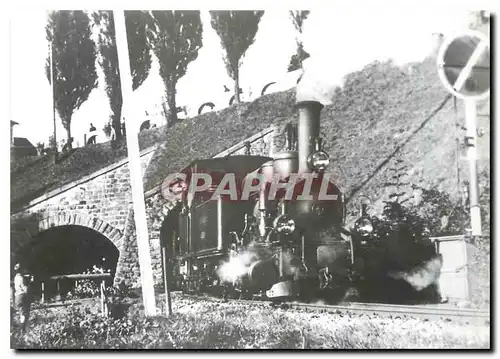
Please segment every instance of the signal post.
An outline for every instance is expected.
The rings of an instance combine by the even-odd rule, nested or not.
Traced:
[[[477,128],[477,102],[485,99],[489,96],[490,88],[490,65],[489,38],[479,31],[469,31],[462,34],[450,37],[443,43],[439,51],[437,59],[438,74],[446,89],[456,97],[464,101],[465,109],[465,125],[466,129],[465,142],[467,149],[467,158],[469,162],[469,195],[471,230],[472,236],[482,236],[478,186],[477,179],[477,150],[476,146]]]

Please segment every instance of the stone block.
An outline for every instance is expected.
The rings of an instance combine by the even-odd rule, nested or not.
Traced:
[[[99,229],[103,222],[103,221],[99,219],[96,217],[94,217],[94,222],[92,228],[97,231],[99,232]]]
[[[110,236],[114,229],[113,226],[109,225],[108,225],[103,233],[109,238],[110,238]]]
[[[98,231],[101,233],[105,233],[109,225],[108,219],[104,214],[100,217],[104,219],[101,221],[101,225],[99,227]]]
[[[91,216],[87,216],[85,220],[85,226],[89,228],[93,228],[93,226],[94,218]]]
[[[107,225],[108,224],[101,220],[99,220],[99,223],[97,228],[95,228],[98,232],[103,233],[104,230]]]
[[[122,250],[123,246],[122,236],[116,235],[112,241],[116,247],[120,252],[120,256],[122,254]]]
[[[122,233],[118,229],[114,229],[110,234],[110,239],[114,242],[118,240],[118,239],[122,237]]]

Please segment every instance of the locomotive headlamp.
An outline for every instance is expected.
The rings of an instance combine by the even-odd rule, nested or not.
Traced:
[[[294,232],[295,228],[295,221],[288,216],[286,215],[281,215],[276,218],[274,222],[274,226],[275,230],[279,233],[282,233],[286,235],[289,235]]]
[[[354,227],[357,232],[361,235],[366,236],[372,233],[373,231],[373,226],[370,220],[366,218],[362,218],[356,222]]]
[[[330,162],[329,156],[325,151],[321,150],[315,152],[308,156],[308,166],[312,169],[316,171],[324,171],[329,164]]]

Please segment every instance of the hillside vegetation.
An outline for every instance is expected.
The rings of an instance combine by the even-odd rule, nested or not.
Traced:
[[[458,198],[461,190],[461,182],[467,175],[467,162],[458,160],[463,154],[456,141],[463,141],[463,107],[460,102],[456,107],[438,79],[434,56],[422,62],[399,67],[390,62],[374,62],[360,71],[348,75],[342,89],[336,89],[332,96],[332,105],[326,106],[322,114],[322,129],[326,142],[326,147],[333,161],[330,170],[350,200],[362,192],[375,199],[375,208],[380,207],[381,200],[389,191],[383,185],[395,157],[401,157],[409,166],[410,182],[449,193],[454,198]],[[245,103],[185,120],[168,129],[162,128],[144,131],[139,135],[141,149],[161,143],[144,178],[145,190],[153,188],[169,173],[180,169],[196,158],[210,157],[256,133],[272,125],[283,125],[296,117],[293,108],[295,101],[295,90],[264,96],[251,103]],[[126,147],[113,149],[108,143],[78,149],[71,155],[54,164],[48,157],[11,164],[11,203],[13,208],[19,207],[40,195],[126,157]],[[482,155],[479,168],[484,174],[483,188],[489,181],[489,100],[479,109],[488,115],[479,119],[480,125],[486,129],[487,136],[479,140],[479,150]],[[490,26],[476,19],[480,30],[487,33]]]
[[[410,182],[449,193],[454,197],[458,197],[457,176],[457,155],[463,156],[465,152],[457,153],[457,139],[462,140],[463,132],[457,125],[463,126],[463,110],[461,104],[455,107],[453,99],[444,89],[437,76],[434,58],[429,58],[422,63],[414,64],[400,68],[389,62],[371,64],[360,71],[349,75],[342,89],[337,89],[334,95],[333,105],[326,106],[322,113],[321,131],[326,141],[325,148],[333,160],[329,169],[349,199],[361,194],[369,195],[375,202],[375,207],[389,192],[383,185],[387,180],[395,159],[400,158],[411,167],[408,173]],[[151,188],[159,183],[166,175],[183,167],[195,158],[210,157],[253,134],[272,125],[282,126],[296,118],[293,108],[295,101],[295,91],[264,96],[253,102],[196,117],[179,123],[170,132],[152,131],[140,135],[154,137],[163,144],[153,158],[146,174],[146,188]],[[484,159],[480,164],[480,170],[489,172],[489,153],[483,153]],[[461,163],[461,176],[465,179],[467,163]],[[283,143],[278,139],[277,144]]]
[[[374,200],[374,209],[380,209],[381,201],[385,200],[390,190],[384,186],[396,158],[402,159],[409,167],[407,174],[410,183],[445,192],[457,199],[460,194],[459,179],[463,181],[468,175],[466,161],[456,159],[465,154],[464,150],[457,147],[457,140],[463,141],[463,107],[460,102],[454,107],[454,101],[444,89],[438,78],[434,58],[430,57],[423,62],[399,67],[390,62],[375,62],[348,76],[342,89],[337,88],[333,96],[333,104],[325,107],[321,115],[321,129],[325,142],[325,148],[331,157],[330,171],[350,202],[362,193]],[[153,158],[144,178],[145,189],[149,190],[160,183],[165,176],[184,167],[194,159],[210,157],[256,133],[273,125],[282,126],[297,118],[293,108],[295,101],[295,90],[267,95],[252,102],[205,114],[178,123],[170,129],[161,128],[143,131],[139,136],[141,150],[156,144],[160,145]],[[108,143],[79,149],[56,165],[47,157],[24,165],[14,164],[11,173],[11,204],[20,205],[52,189],[90,173],[126,157],[126,147],[113,149]],[[487,129],[487,136],[479,141],[479,149],[482,157],[478,169],[485,174],[482,184],[485,188],[489,178],[489,117],[480,117],[481,125]],[[489,102],[481,107],[489,111]],[[283,139],[277,139],[278,151]]]

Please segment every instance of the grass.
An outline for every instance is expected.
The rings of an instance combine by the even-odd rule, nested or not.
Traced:
[[[125,317],[120,319],[105,319],[94,314],[98,303],[94,300],[81,301],[67,307],[39,308],[32,313],[32,329],[23,337],[14,337],[12,343],[14,348],[65,349],[109,349],[261,349],[474,349],[486,349],[490,347],[489,326],[465,326],[448,322],[428,322],[415,319],[394,319],[371,316],[361,316],[306,312],[273,308],[266,304],[254,305],[195,300],[177,295],[173,300],[174,315],[168,318],[161,316],[144,319],[140,303],[134,302]],[[163,304],[160,297],[158,303]]]

